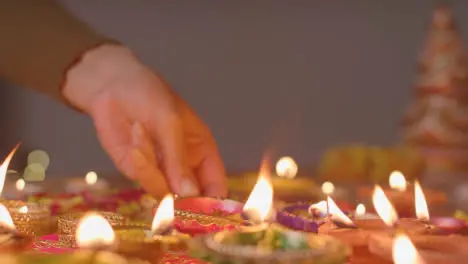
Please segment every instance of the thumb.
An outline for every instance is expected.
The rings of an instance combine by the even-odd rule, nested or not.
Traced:
[[[158,118],[157,122],[153,122],[154,126],[150,128],[158,146],[162,157],[163,169],[168,183],[172,190],[177,194],[181,196],[195,196],[200,195],[199,187],[193,173],[188,165],[188,162],[182,122],[176,114],[171,113],[162,117]]]

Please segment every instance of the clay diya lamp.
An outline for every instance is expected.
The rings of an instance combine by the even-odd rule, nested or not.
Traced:
[[[19,252],[27,250],[31,248],[33,244],[34,238],[25,234],[20,233],[16,228],[8,210],[3,204],[0,204],[0,253]]]
[[[404,176],[401,172],[395,171],[390,174],[389,180],[389,188],[385,188],[383,189],[385,193],[399,214],[400,215],[406,217],[410,217],[414,216],[414,198],[415,194],[412,188],[408,188],[408,185]],[[436,190],[429,189],[425,189],[426,199],[428,205],[432,207],[442,205],[447,202],[447,195],[443,192]],[[359,187],[357,195],[359,199],[368,199],[372,196],[373,188],[369,186]]]
[[[174,201],[172,195],[167,195],[161,202],[154,216],[151,228],[146,228],[131,226],[124,226],[116,228],[116,233],[118,240],[118,252],[122,253],[122,254],[148,260],[154,263],[158,263],[163,257],[165,251],[182,251],[187,249],[186,242],[190,237],[187,235],[179,233],[173,229],[174,216]]]
[[[176,218],[174,222],[174,227],[181,232],[193,235],[219,231],[225,229],[232,229],[240,225],[243,221],[241,215],[243,203],[228,199],[208,197],[189,197],[187,198],[179,198],[175,199],[175,214]]]
[[[388,234],[375,234],[369,238],[369,251],[374,254],[386,260],[392,260],[396,263],[402,263],[446,264],[454,264],[465,263],[468,256],[468,238],[461,236],[442,236],[420,235]],[[410,260],[414,262],[400,262],[403,260]]]
[[[329,199],[329,208],[332,220],[319,228],[319,233],[327,234],[336,237],[351,246],[357,251],[366,251],[369,239],[373,234],[388,233],[394,233],[397,228],[405,231],[411,234],[422,234],[428,232],[428,225],[421,220],[415,219],[403,218],[399,219],[396,211],[382,189],[376,185],[373,196],[373,202],[377,215],[367,214],[366,215],[363,204],[352,219],[346,215],[334,204],[333,200]]]
[[[297,175],[298,171],[298,167],[295,161],[290,157],[283,157],[276,162],[275,171],[271,177],[271,182],[275,191],[275,199],[285,202],[292,202],[316,200],[320,199],[320,195],[315,195],[319,192],[319,188],[315,183],[310,175]],[[229,177],[228,181],[230,196],[238,200],[242,200],[246,199],[257,181],[258,172],[248,172],[242,174]],[[265,160],[262,165],[263,167],[270,166]]]

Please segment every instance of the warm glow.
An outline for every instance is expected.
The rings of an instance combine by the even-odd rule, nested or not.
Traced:
[[[110,246],[114,243],[115,235],[114,231],[109,223],[105,218],[98,214],[94,213],[89,213],[80,220],[77,228],[76,237],[76,242],[79,247],[90,248],[100,248]]]
[[[159,204],[158,208],[153,219],[152,226],[152,232],[156,234],[158,234],[168,229],[172,224],[174,220],[174,199],[172,195],[168,193]]]
[[[390,175],[389,180],[389,184],[391,188],[400,191],[406,191],[407,185],[406,180],[403,174],[399,171],[393,171]]]
[[[27,206],[23,206],[19,208],[18,211],[20,213],[24,214],[28,213],[28,207]]]
[[[384,192],[380,186],[376,185],[374,191],[372,198],[374,208],[381,219],[389,226],[393,226],[398,219],[398,215],[392,204],[390,202],[386,196]]]
[[[331,216],[331,219],[345,224],[351,225],[354,223],[353,222],[349,217],[345,215],[333,200],[332,198],[328,197],[327,196],[328,206],[328,210]]]
[[[2,204],[0,204],[0,225],[6,228],[13,230],[17,229],[16,228],[14,224],[10,214],[6,207]]]
[[[415,201],[415,209],[416,215],[419,220],[429,221],[430,218],[429,213],[428,206],[423,192],[421,186],[417,180],[414,185]]]
[[[297,175],[298,167],[296,162],[290,157],[289,158],[288,156],[280,158],[276,164],[276,174],[281,177],[292,179]]]
[[[324,182],[321,187],[322,191],[325,195],[331,195],[334,191],[335,187],[333,183],[326,181],[328,182]]]
[[[394,264],[422,264],[424,263],[421,259],[415,247],[411,241],[407,236],[402,234],[398,234],[395,238],[393,242],[393,247],[392,252],[393,260]]]
[[[364,205],[362,204],[358,204],[355,210],[355,216],[358,217],[364,216],[366,213],[366,209]]]
[[[88,185],[93,185],[97,182],[98,178],[98,176],[96,172],[92,171],[91,171],[87,173],[85,177],[85,180]]]
[[[266,171],[261,170],[259,177],[250,195],[245,204],[243,209],[246,214],[254,221],[259,222],[263,222],[269,215],[272,209],[273,195],[273,189],[270,182]]]
[[[11,160],[14,155],[20,144],[19,142],[8,155],[0,166],[0,196],[3,190],[6,176],[9,164]]]
[[[16,189],[19,191],[23,191],[25,187],[26,183],[24,180],[25,179],[18,179],[16,182]]]

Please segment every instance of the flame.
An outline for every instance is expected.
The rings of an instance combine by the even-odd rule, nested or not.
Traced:
[[[382,220],[389,226],[393,226],[398,219],[398,215],[392,204],[390,202],[386,196],[384,192],[380,186],[376,185],[374,191],[372,199],[374,207],[377,213]]]
[[[8,210],[4,205],[0,203],[0,225],[11,230],[16,230],[16,228],[14,224],[10,214]]]
[[[415,247],[411,241],[407,236],[402,234],[398,234],[395,238],[393,242],[392,256],[394,264],[422,264],[424,263],[418,253]]]
[[[321,187],[322,191],[325,195],[330,195],[334,192],[335,188],[334,184],[330,182],[327,181],[323,183]]]
[[[319,202],[311,205],[308,209],[309,212],[317,211],[321,213],[326,214],[327,212],[327,202],[324,200],[323,200]]]
[[[87,173],[85,177],[85,182],[89,185],[93,185],[97,182],[98,178],[98,176],[96,172],[92,171],[91,171]]]
[[[94,213],[88,213],[81,219],[78,225],[76,233],[76,239],[77,245],[81,247],[94,248],[98,248],[114,244],[115,234],[111,226],[107,220],[102,216],[98,214]]]
[[[355,210],[355,216],[358,217],[364,216],[366,213],[366,207],[361,203],[362,204],[358,204]]]
[[[353,221],[347,216],[343,213],[331,197],[327,197],[328,205],[328,209],[332,220],[338,221],[346,224],[353,225]]]
[[[427,203],[425,197],[424,192],[423,194],[422,188],[419,182],[417,180],[414,184],[415,202],[415,207],[416,215],[419,220],[429,221],[430,217]]]
[[[16,189],[19,191],[23,191],[25,189],[26,181],[25,183],[24,179],[18,179],[15,184],[16,185]]]
[[[297,174],[298,168],[297,164],[294,160],[294,159],[288,156],[280,158],[276,164],[276,174],[281,177],[291,179],[295,178]]]
[[[23,206],[19,208],[18,211],[20,213],[24,214],[28,213],[29,210],[27,206]]]
[[[160,233],[160,231],[168,230],[166,229],[171,226],[174,220],[174,199],[172,195],[168,193],[163,199],[160,203],[153,219],[152,226],[152,232],[156,234]]]
[[[9,164],[15,153],[18,148],[19,148],[20,144],[19,142],[10,152],[3,162],[0,166],[0,196],[3,190],[6,176]]]
[[[407,187],[406,179],[405,178],[403,174],[399,171],[393,171],[390,175],[389,180],[389,184],[391,188],[400,191],[406,191]]]
[[[270,182],[268,178],[268,173],[266,170],[266,166],[262,166],[261,171],[260,169],[259,177],[251,193],[244,206],[243,210],[253,221],[262,222],[268,217],[272,209],[273,197],[273,189]]]

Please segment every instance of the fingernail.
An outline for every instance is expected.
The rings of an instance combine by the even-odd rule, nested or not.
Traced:
[[[194,182],[190,179],[188,178],[186,178],[182,180],[180,184],[180,188],[179,195],[184,197],[191,196],[196,196],[200,195],[200,193],[197,187]]]

